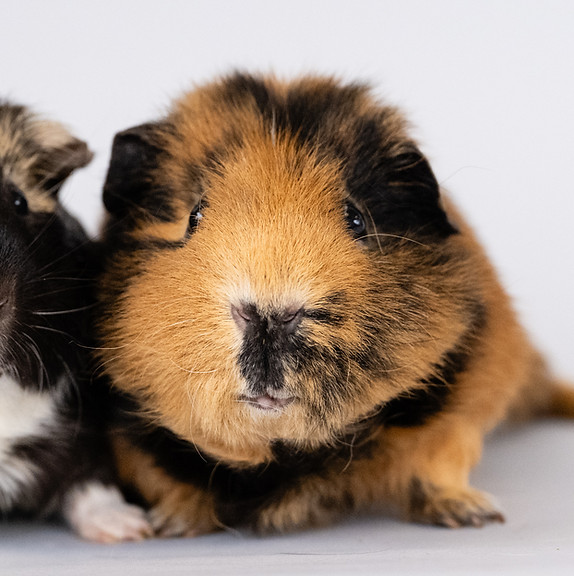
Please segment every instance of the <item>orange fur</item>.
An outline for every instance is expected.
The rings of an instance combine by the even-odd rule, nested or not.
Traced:
[[[557,392],[538,353],[530,345],[493,270],[475,237],[446,197],[428,208],[439,221],[442,206],[450,221],[433,235],[407,228],[407,233],[385,232],[386,219],[371,216],[377,200],[352,191],[349,166],[371,133],[364,126],[376,126],[381,165],[390,165],[417,151],[397,110],[379,105],[363,88],[341,88],[333,80],[308,78],[291,84],[268,78],[251,83],[236,78],[210,84],[183,97],[164,121],[119,134],[104,197],[112,212],[107,228],[109,259],[102,281],[101,359],[115,387],[135,399],[142,423],[165,431],[194,449],[213,466],[211,482],[172,480],[133,438],[121,443],[120,469],[163,518],[170,517],[182,533],[207,530],[227,521],[213,484],[222,466],[233,479],[282,461],[276,445],[287,446],[292,457],[314,458],[328,450],[323,462],[280,486],[256,512],[251,524],[259,530],[282,530],[329,521],[346,510],[390,506],[409,519],[452,526],[477,525],[502,518],[486,497],[468,486],[469,471],[480,457],[483,435],[510,413],[540,412],[546,407],[572,414],[572,390]],[[249,390],[247,373],[253,366],[241,360],[247,338],[233,314],[245,302],[257,304],[257,318],[271,319],[282,310],[304,310],[299,328],[307,346],[325,351],[309,363],[281,364],[282,386],[277,393],[292,403],[265,413],[242,399]],[[404,426],[377,422],[378,414],[398,398],[408,401],[431,386],[449,386],[445,403],[422,422]],[[124,155],[123,142],[134,139],[152,150],[155,159],[137,173],[142,186],[125,191],[125,182],[115,177],[114,157]],[[402,180],[405,169],[426,180],[420,186],[421,199],[430,186],[422,155],[389,175],[386,186],[408,195],[412,182]],[[369,233],[358,239],[348,232],[344,206],[351,201],[365,214]],[[302,94],[310,110],[323,99],[332,103],[302,117],[300,129],[289,127],[300,110],[288,102]],[[190,212],[204,200],[202,218],[186,238]],[[303,138],[315,114],[326,115],[313,140]],[[445,360],[464,357],[450,383]],[[310,310],[328,310],[332,322],[314,321]],[[116,250],[118,240],[136,248]],[[212,501],[204,510],[192,502]],[[268,93],[277,105],[265,108]],[[288,109],[287,121],[274,114]],[[154,207],[168,207],[161,218]],[[459,232],[443,233],[453,223]],[[388,221],[396,216],[391,203]]]

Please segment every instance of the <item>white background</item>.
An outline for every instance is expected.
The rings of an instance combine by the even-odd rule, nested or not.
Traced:
[[[574,375],[574,306],[571,295],[574,286],[572,222],[574,211],[574,1],[489,0],[479,2],[408,0],[390,2],[371,0],[290,0],[281,3],[267,0],[115,1],[111,2],[4,0],[0,3],[0,94],[24,102],[68,124],[96,153],[95,161],[65,188],[65,199],[95,233],[101,206],[100,194],[114,132],[161,115],[173,97],[197,83],[235,68],[275,72],[286,77],[312,71],[369,81],[380,95],[407,111],[424,152],[430,157],[439,181],[451,191],[478,229],[531,331],[561,373]]]
[[[528,328],[560,374],[574,378],[574,282],[572,222],[574,215],[574,1],[486,0],[471,3],[451,0],[351,1],[305,0],[181,1],[115,0],[110,2],[3,0],[0,4],[0,95],[23,102],[68,125],[79,136],[87,140],[97,156],[92,164],[74,177],[64,191],[64,200],[95,235],[101,215],[100,194],[114,132],[161,115],[172,98],[194,84],[235,68],[257,71],[273,71],[285,77],[313,71],[369,81],[379,95],[407,111],[423,151],[428,155],[440,182],[449,190],[477,228]],[[505,538],[499,527],[494,538]]]

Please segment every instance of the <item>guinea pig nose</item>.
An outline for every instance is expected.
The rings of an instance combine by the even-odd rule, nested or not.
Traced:
[[[294,331],[300,323],[303,316],[303,308],[289,308],[284,310],[278,314],[274,318],[279,326],[280,326],[289,333]]]
[[[241,304],[231,306],[231,314],[233,319],[239,328],[243,330],[249,325],[254,323],[258,323],[261,319],[256,307],[252,304],[241,303]]]
[[[251,334],[254,330],[258,333],[263,332],[272,334],[277,331],[285,333],[292,333],[298,326],[304,314],[303,308],[294,306],[282,309],[278,309],[266,314],[260,313],[254,304],[242,303],[231,305],[231,315],[237,326],[243,331],[249,330]]]

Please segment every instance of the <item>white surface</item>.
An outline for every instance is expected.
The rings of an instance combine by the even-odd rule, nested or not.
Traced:
[[[474,475],[474,484],[497,495],[507,517],[507,523],[478,529],[449,529],[411,525],[381,517],[352,519],[326,529],[260,539],[244,534],[222,533],[191,539],[158,540],[109,546],[82,542],[63,528],[21,524],[0,526],[0,575],[5,576],[66,576],[231,575],[235,576],[305,574],[334,576],[339,574],[434,575],[520,575],[571,576],[574,571],[574,496],[573,492],[574,464],[574,425],[552,421],[498,434],[489,441],[484,460]]]
[[[158,116],[172,97],[195,83],[232,69],[273,70],[284,76],[312,70],[371,82],[379,94],[408,111],[424,151],[429,155],[439,180],[447,186],[476,226],[533,335],[560,373],[574,378],[574,279],[572,226],[574,204],[574,3],[570,0],[485,0],[473,3],[443,0],[360,1],[312,0],[175,1],[117,0],[113,2],[4,0],[0,5],[0,94],[25,102],[66,123],[90,144],[97,156],[91,166],[75,176],[64,191],[65,200],[94,233],[100,216],[100,194],[114,132]],[[458,532],[411,526],[383,519],[361,519],[326,530],[263,540],[224,534],[188,541],[159,541],[108,548],[81,543],[61,529],[19,525],[0,528],[0,576],[26,574],[205,574],[300,573],[473,574],[574,573],[574,423],[543,425],[491,441],[474,483],[498,495],[510,519],[506,525]]]

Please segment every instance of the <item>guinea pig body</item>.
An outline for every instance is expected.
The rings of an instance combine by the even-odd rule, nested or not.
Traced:
[[[141,511],[124,503],[117,488],[113,484],[112,468],[102,432],[96,433],[97,413],[91,395],[87,393],[89,328],[94,301],[95,252],[80,225],[58,202],[57,191],[72,170],[86,165],[92,156],[85,143],[73,137],[59,124],[39,118],[23,107],[1,102],[0,107],[0,510],[3,516],[19,515],[44,516],[60,511],[82,537],[106,541],[137,536],[145,524]]]
[[[103,197],[109,213],[105,234],[107,258],[100,288],[100,359],[127,408],[117,418],[112,441],[124,483],[139,492],[151,508],[157,530],[164,534],[196,534],[222,527],[247,525],[261,531],[286,530],[327,522],[357,509],[390,508],[410,520],[451,526],[478,525],[503,518],[487,496],[468,485],[469,470],[480,458],[483,435],[507,415],[558,411],[574,414],[571,391],[553,382],[539,354],[530,346],[488,261],[469,228],[441,192],[428,163],[409,136],[400,113],[375,101],[366,88],[313,77],[289,83],[237,74],[193,91],[178,101],[164,119],[117,134]]]

